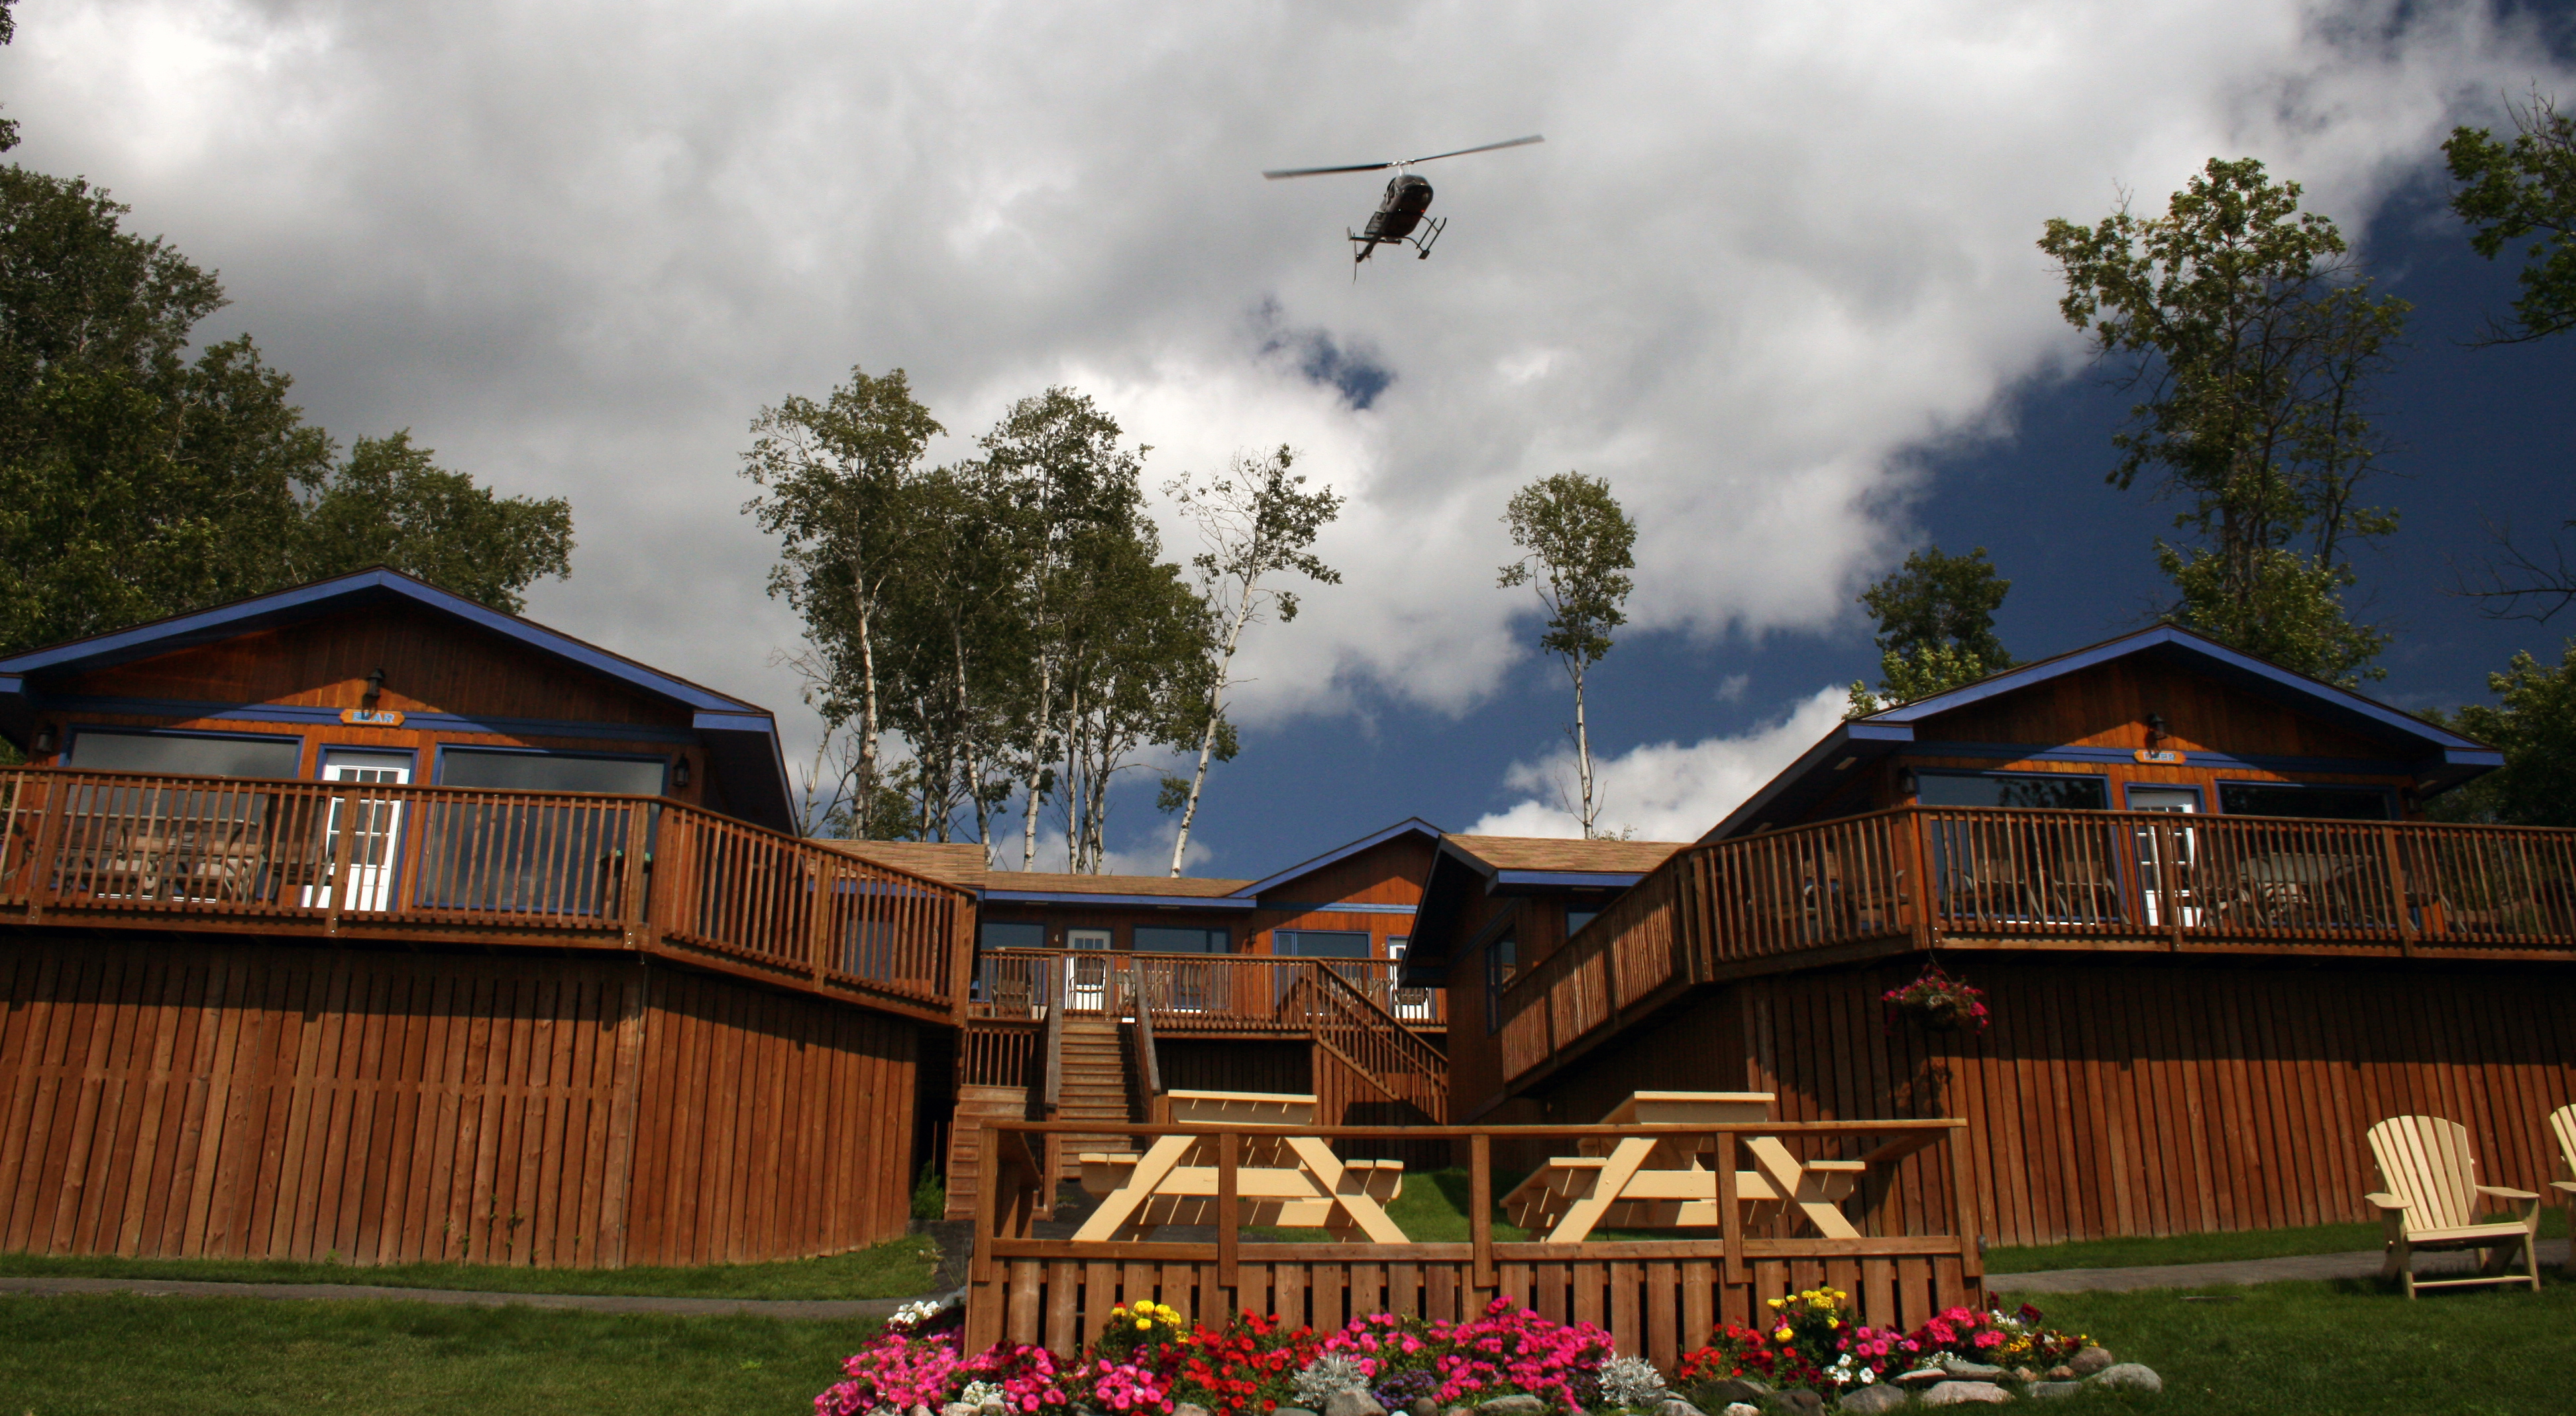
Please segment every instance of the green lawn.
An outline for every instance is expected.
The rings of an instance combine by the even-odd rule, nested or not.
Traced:
[[[935,1246],[927,1236],[911,1236],[848,1254],[805,1260],[692,1268],[633,1267],[614,1270],[541,1269],[507,1266],[423,1263],[369,1267],[337,1263],[204,1259],[140,1259],[0,1253],[0,1276],[60,1276],[175,1279],[228,1282],[334,1283],[481,1291],[784,1299],[857,1299],[919,1296],[932,1289],[937,1259]]]
[[[2272,1230],[2188,1234],[2156,1238],[2117,1238],[2028,1247],[1998,1247],[1987,1252],[1986,1265],[1989,1273],[2003,1274],[2077,1268],[2149,1266],[2376,1250],[2384,1246],[2383,1230],[2375,1222]],[[2565,1212],[2552,1206],[2542,1211],[2540,1235],[2551,1239],[2566,1236]]]
[[[767,1318],[625,1316],[526,1308],[474,1309],[401,1302],[316,1302],[104,1296],[48,1297],[0,1295],[0,1409],[12,1416],[106,1416],[141,1411],[221,1412],[229,1416],[303,1416],[307,1413],[418,1413],[422,1416],[576,1415],[734,1416],[810,1414],[812,1396],[839,1377],[839,1362],[879,1327],[874,1321],[790,1323]]]
[[[2165,1378],[2165,1395],[2135,1403],[2177,1413],[2241,1413],[2245,1416],[2371,1416],[2438,1412],[2477,1416],[2538,1416],[2571,1410],[2567,1360],[2576,1326],[2576,1285],[2553,1284],[2541,1291],[2473,1289],[2434,1293],[2412,1303],[2373,1282],[2273,1284],[2250,1288],[2189,1290],[2228,1301],[2189,1301],[2177,1291],[2035,1295],[2051,1326],[2086,1332],[2123,1359],[2144,1362]]]

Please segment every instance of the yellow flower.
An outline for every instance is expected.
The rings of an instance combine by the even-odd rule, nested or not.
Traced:
[[[1141,1320],[1136,1322],[1135,1326],[1138,1331],[1143,1332],[1150,1331],[1152,1324],[1148,1321]]]

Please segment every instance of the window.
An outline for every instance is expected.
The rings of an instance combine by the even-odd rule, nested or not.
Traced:
[[[1372,957],[1371,936],[1363,931],[1281,931],[1274,932],[1274,952],[1281,955],[1315,958],[1349,958],[1366,959]]]
[[[1428,987],[1393,987],[1391,991],[1392,1012],[1399,1020],[1428,1022],[1433,1020],[1432,1001]],[[1409,944],[1409,936],[1391,936],[1387,942],[1390,972],[1394,979],[1400,979],[1401,966]]]
[[[155,774],[293,780],[299,775],[303,741],[299,736],[271,735],[233,737],[195,734],[132,732],[85,729],[75,735],[65,765],[77,768],[147,772]]]
[[[979,924],[979,947],[986,951],[1002,949],[1044,949],[1047,941],[1047,926],[1038,922],[988,922]]]
[[[1502,1026],[1500,999],[1505,988],[1517,974],[1517,951],[1515,942],[1509,935],[1489,942],[1485,950],[1486,1022],[1489,1033],[1498,1033]]]
[[[658,796],[662,793],[667,767],[665,759],[569,755],[535,752],[511,752],[449,747],[440,753],[439,780],[442,785],[475,788],[504,788],[570,793]]]
[[[2105,779],[2088,775],[2058,774],[1957,773],[1924,771],[1918,773],[1918,800],[1925,806],[2038,808],[2092,810],[2106,810],[2108,798]]]
[[[1223,954],[1230,952],[1230,931],[1220,928],[1149,926],[1138,925],[1133,929],[1132,948],[1139,952]]]
[[[1566,911],[1566,935],[1569,939],[1599,915],[1599,910],[1590,908],[1569,906]]]
[[[2219,786],[2221,808],[2224,814],[2337,820],[2384,821],[2394,819],[2389,792],[2382,788],[2222,782]]]

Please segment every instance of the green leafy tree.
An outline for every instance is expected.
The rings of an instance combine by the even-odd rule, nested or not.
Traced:
[[[500,497],[465,474],[436,467],[431,449],[415,447],[407,429],[383,438],[358,438],[346,459],[310,484],[302,528],[306,578],[318,578],[381,563],[508,613],[523,609],[522,588],[542,577],[568,578],[574,537],[570,505],[563,498]]]
[[[1613,649],[1612,632],[1625,624],[1624,603],[1631,590],[1636,526],[1615,499],[1606,480],[1571,471],[1542,479],[1516,492],[1503,517],[1522,556],[1501,568],[1497,584],[1504,588],[1531,584],[1547,616],[1540,646],[1558,657],[1567,672],[1574,694],[1574,720],[1568,731],[1575,748],[1579,799],[1575,813],[1587,839],[1599,835],[1594,763],[1589,749],[1586,695],[1587,670]]]
[[[2498,701],[2491,705],[2467,705],[2451,715],[2429,714],[2434,720],[2502,750],[2505,765],[2431,801],[2428,810],[2436,819],[2527,826],[2576,827],[2576,640],[2568,640],[2559,665],[2546,667],[2527,652],[2515,653],[2506,671],[2489,675],[2489,686]]]
[[[1236,457],[1229,475],[1199,486],[1185,476],[1167,484],[1166,491],[1199,528],[1206,549],[1192,559],[1200,595],[1213,621],[1208,639],[1211,661],[1210,684],[1193,776],[1165,779],[1161,804],[1180,813],[1170,869],[1173,878],[1181,874],[1189,837],[1212,760],[1231,760],[1237,751],[1237,737],[1224,715],[1226,691],[1233,685],[1231,666],[1246,628],[1274,612],[1282,625],[1294,620],[1300,606],[1297,593],[1263,581],[1290,572],[1319,584],[1339,584],[1342,576],[1311,552],[1316,537],[1337,515],[1343,499],[1327,487],[1303,492],[1304,477],[1291,471],[1296,454],[1285,444],[1264,459]]]
[[[11,12],[15,0],[0,0],[0,44],[7,44],[12,41],[14,33],[14,22]],[[14,120],[0,119],[0,151],[7,151],[18,144],[17,125]]]
[[[404,496],[437,489],[445,501],[416,507],[377,502],[372,521],[358,513],[384,459],[373,446],[342,467],[330,438],[289,402],[290,378],[264,363],[248,336],[209,344],[188,357],[197,327],[225,303],[218,281],[161,241],[123,231],[126,208],[86,182],[0,167],[0,647],[15,649],[97,633],[388,559],[450,588],[509,608],[535,574],[562,572],[570,546],[570,513],[563,503],[489,502],[486,516],[462,516],[464,479],[399,478],[384,494]],[[540,537],[485,543],[493,515],[536,524]]]
[[[1858,598],[1879,626],[1873,642],[1881,651],[1882,680],[1875,695],[1857,681],[1851,686],[1849,716],[1863,716],[1969,683],[2012,666],[2012,658],[1993,630],[1993,616],[2008,594],[2011,582],[1998,576],[1982,546],[1963,556],[1949,556],[1935,546],[1910,554],[1900,569],[1872,585]]]
[[[2510,110],[2517,130],[2510,142],[2498,141],[2488,129],[2459,127],[2444,145],[2451,177],[2459,184],[2451,199],[2451,209],[2473,228],[2472,247],[2491,261],[2527,237],[2512,321],[2491,321],[2483,344],[2519,343],[2576,329],[2576,119],[2558,112],[2554,100],[2535,95]],[[2545,621],[2576,600],[2576,568],[2562,543],[2534,552],[2516,545],[2510,535],[2499,531],[2496,552],[2483,559],[2475,581],[2463,584],[2462,592],[2485,601],[2491,614]],[[2576,519],[2569,519],[2560,529],[2576,531]]]
[[[2187,539],[2157,542],[2159,564],[2177,588],[2172,618],[2248,652],[2330,681],[2348,684],[2385,673],[2368,665],[2388,643],[2388,634],[2350,620],[2342,596],[2356,580],[2345,556],[2351,542],[2393,533],[2396,514],[2361,504],[2360,488],[2388,447],[2369,423],[2374,384],[2391,366],[2408,303],[2373,295],[2332,221],[2299,208],[2300,186],[2270,181],[2259,161],[2212,159],[2158,218],[2119,211],[2090,227],[2051,219],[2038,246],[2058,263],[2067,288],[2060,310],[2143,397],[2113,442],[2122,455],[2107,480],[2123,489],[2151,474],[2160,492],[2184,503],[2173,524]]]
[[[854,800],[872,803],[885,783],[879,752],[884,716],[878,644],[891,587],[904,575],[922,572],[913,515],[923,474],[919,464],[930,439],[944,431],[911,393],[903,369],[877,378],[854,366],[849,379],[819,402],[799,394],[760,411],[751,424],[755,443],[742,456],[742,474],[764,490],[743,508],[783,544],[768,587],[803,616],[822,688],[819,705],[828,730],[855,719],[857,746],[848,787]],[[872,811],[856,818],[859,829],[871,829]]]

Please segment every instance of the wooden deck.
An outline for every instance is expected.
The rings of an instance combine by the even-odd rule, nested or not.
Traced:
[[[957,1021],[972,949],[972,893],[668,799],[373,784],[173,777],[117,772],[14,768],[0,778],[0,922],[399,944],[449,943],[488,949],[609,950],[647,954],[928,1021]]]
[[[1213,1243],[1087,1243],[1033,1238],[1046,1138],[1075,1127],[995,1120],[982,1128],[983,1172],[1000,1178],[980,1195],[968,1289],[966,1346],[973,1351],[1000,1340],[1035,1343],[1069,1354],[1100,1327],[1112,1305],[1151,1299],[1201,1320],[1247,1310],[1326,1329],[1371,1312],[1464,1320],[1506,1295],[1555,1320],[1593,1322],[1610,1329],[1623,1352],[1646,1354],[1667,1370],[1720,1321],[1759,1322],[1766,1298],[1826,1282],[1855,1296],[1859,1320],[1882,1326],[1915,1326],[1946,1306],[1979,1301],[1983,1267],[1968,1227],[1957,1120],[1867,1122],[1461,1128],[1132,1127],[1134,1137],[1211,1136],[1218,1142],[1217,1221]],[[1649,1134],[1706,1137],[1716,1157],[1721,1212],[1736,1213],[1736,1149],[1741,1135],[1776,1136],[1808,1152],[1840,1151],[1871,1139],[1917,1140],[1936,1132],[1932,1145],[1896,1164],[1907,1180],[1870,1187],[1851,1204],[1862,1238],[1825,1240],[1732,1223],[1717,1237],[1559,1245],[1497,1242],[1492,1235],[1494,1147]],[[1389,1138],[1462,1142],[1470,1154],[1470,1237],[1465,1243],[1246,1243],[1232,1217],[1243,1214],[1239,1170],[1245,1137],[1295,1134],[1362,1146]],[[1942,1206],[1885,1203],[1898,1194],[1942,1197]]]
[[[2576,831],[2147,813],[1908,807],[1682,850],[1505,990],[1501,1000],[1503,1073],[1518,1086],[1537,1080],[1697,985],[1933,948],[2481,960],[2576,960]]]

